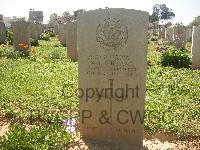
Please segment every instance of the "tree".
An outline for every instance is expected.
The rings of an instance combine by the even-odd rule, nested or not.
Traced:
[[[200,24],[200,16],[196,17],[190,24],[190,26],[199,26]]]
[[[181,22],[176,23],[174,26],[177,27],[185,27],[183,23]]]
[[[80,9],[75,11],[74,12],[74,17],[73,15],[74,18],[72,19],[77,20],[78,13],[79,14],[85,12],[85,10],[84,9]]]
[[[170,9],[164,4],[159,4],[161,5],[156,4],[155,6],[154,4],[153,11],[153,12],[151,16],[150,17],[150,22],[153,22],[151,23],[158,21],[165,21],[173,19],[175,16],[174,11],[173,13],[172,9]]]
[[[159,10],[160,12],[158,4],[157,4],[153,6],[153,12],[151,16],[150,17],[150,21],[151,23],[159,21]]]
[[[61,19],[62,17],[62,23],[64,24],[68,22],[72,21],[73,17],[74,16],[70,15],[71,14],[67,11],[63,13]]]

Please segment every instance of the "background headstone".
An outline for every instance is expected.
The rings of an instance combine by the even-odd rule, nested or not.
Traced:
[[[148,22],[149,15],[145,12],[141,11],[122,9],[98,9],[100,10],[88,11],[78,16],[77,31],[78,66],[79,78],[80,114],[80,132],[84,139],[100,142],[104,142],[122,146],[122,149],[133,149],[134,146],[142,146],[143,140],[143,126],[144,108],[146,85],[147,50]]]
[[[13,44],[16,50],[17,49],[18,51],[22,51],[24,54],[29,55],[31,51],[30,50],[30,32],[29,28],[30,23],[25,21],[16,21],[18,22],[14,22],[12,23],[13,39]]]
[[[59,30],[58,28],[59,33],[58,34],[58,38],[60,42],[63,46],[66,46],[66,34],[67,28],[67,24],[59,24],[59,28],[58,26]]]
[[[60,34],[59,33],[59,25],[58,24],[54,24],[53,26],[53,30],[56,35]]]
[[[165,39],[165,27],[161,27],[159,28],[158,37],[160,39]]]
[[[192,40],[192,68],[195,69],[200,69],[200,26],[195,26],[193,27]]]
[[[174,28],[173,35],[173,42],[174,46],[178,49],[180,48],[184,48],[187,41],[186,38],[187,28],[183,27],[174,27],[173,30]]]
[[[38,24],[30,23],[30,28],[29,26],[30,32],[30,37],[33,39],[37,39],[37,41],[40,37],[40,36],[44,31],[42,24]]]
[[[73,61],[77,61],[78,60],[77,45],[77,22],[75,21],[76,22],[71,22],[67,23],[67,30],[66,37],[67,53],[67,58],[73,60]]]
[[[0,22],[0,44],[5,44],[6,42],[6,28],[4,23],[2,22]]]
[[[191,28],[187,28],[186,35],[186,41],[191,42],[192,36],[192,29]]]
[[[0,14],[0,22],[4,22],[4,18],[3,15]]]
[[[172,44],[173,40],[173,28],[166,28],[165,31],[165,40],[167,44]]]

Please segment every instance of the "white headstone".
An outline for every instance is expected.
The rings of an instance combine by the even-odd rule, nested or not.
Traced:
[[[58,29],[59,33],[58,34],[58,38],[60,42],[63,46],[66,46],[66,34],[67,28],[67,24],[59,24]]]
[[[187,29],[184,27],[174,27],[173,35],[173,39],[174,45],[177,49],[182,48],[184,48],[187,41],[186,38]]]
[[[84,139],[102,143],[103,142],[119,145],[124,149],[128,149],[132,150],[135,146],[142,146],[143,141],[144,109],[146,86],[147,49],[148,24],[149,16],[147,12],[117,8],[115,9],[100,9],[86,12],[78,16],[77,31],[78,66],[79,78],[80,115],[80,132]]]
[[[193,27],[192,40],[192,68],[195,69],[200,69],[200,26],[195,26]]]
[[[5,44],[6,42],[6,28],[4,23],[2,22],[0,22],[0,44]]]
[[[68,59],[70,59],[74,61],[77,61],[78,60],[77,45],[77,22],[69,22],[71,23],[67,23],[66,41],[67,45],[67,55]]]
[[[40,37],[40,36],[44,31],[42,24],[40,24],[30,23],[30,28],[29,26],[30,32],[30,37],[33,39],[37,39],[37,41]]]
[[[30,24],[29,22],[21,21],[16,21],[18,22],[13,22],[12,26],[13,36],[13,44],[15,48],[16,49],[23,52],[24,54],[29,55],[31,53],[30,48],[30,29],[29,31]]]
[[[165,33],[165,40],[168,44],[172,44],[173,40],[173,28],[166,28]]]

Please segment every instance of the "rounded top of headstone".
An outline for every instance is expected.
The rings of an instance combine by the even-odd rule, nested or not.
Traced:
[[[98,9],[91,10],[83,12],[84,13],[79,13],[78,16],[85,15],[83,14],[96,12],[103,11],[109,11],[107,12],[114,11],[128,11],[138,13],[142,13],[146,15],[150,15],[148,14],[150,13],[145,11],[132,9],[120,8],[110,8],[106,7],[105,9],[100,8]]]

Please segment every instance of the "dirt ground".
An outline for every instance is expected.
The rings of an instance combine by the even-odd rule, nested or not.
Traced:
[[[191,139],[192,140],[182,141],[176,140],[176,138],[175,137],[171,135],[163,136],[163,135],[159,133],[158,135],[152,136],[145,134],[145,138],[146,137],[143,141],[143,148],[136,148],[132,150],[200,150],[200,139],[195,139],[197,140]],[[74,136],[76,140],[69,145],[68,150],[126,150],[121,148],[120,147],[120,146],[111,147],[110,145],[102,145],[93,143],[85,142],[81,139],[79,134],[75,134]],[[8,133],[8,125],[6,124],[2,125],[0,125],[0,136],[2,136],[6,134],[7,131]]]
[[[200,141],[179,141],[167,142],[169,141],[162,142],[157,139],[148,140],[146,139],[144,140],[143,141],[143,148],[135,148],[132,150],[200,150]],[[87,143],[82,140],[78,140],[80,141],[75,142],[70,145],[69,150],[126,150],[119,147],[115,147],[107,145],[102,145],[91,143]]]

